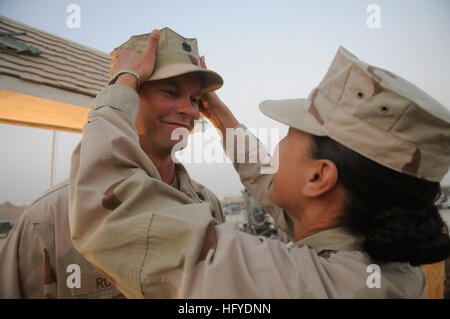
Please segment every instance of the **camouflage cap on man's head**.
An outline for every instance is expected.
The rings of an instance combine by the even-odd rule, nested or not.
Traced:
[[[221,76],[215,72],[201,67],[200,64],[200,59],[197,42],[196,38],[185,38],[180,35],[169,28],[166,27],[160,30],[160,38],[156,54],[156,60],[154,69],[152,75],[144,81],[149,81],[165,79],[189,73],[196,72],[200,74],[202,79],[202,89],[205,93],[219,89],[223,84],[223,80]],[[149,33],[145,34],[132,36],[129,40],[116,49],[131,50],[141,53],[145,50]]]
[[[411,83],[388,71],[370,65],[358,59],[344,48],[340,47],[326,75],[317,88],[312,91],[308,99],[296,99],[273,101],[265,101],[260,104],[261,111],[270,117],[299,130],[318,136],[328,136],[349,148],[376,162],[399,172],[426,180],[440,182],[449,169],[450,163],[450,111]]]

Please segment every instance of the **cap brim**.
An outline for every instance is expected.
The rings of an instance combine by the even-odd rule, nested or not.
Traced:
[[[307,99],[286,99],[284,100],[267,100],[260,103],[259,106],[260,110],[267,116],[279,122],[304,132],[318,136],[327,136],[326,132],[322,126],[315,119],[310,113],[306,111],[311,102]]]
[[[148,79],[144,81],[152,81],[165,79],[186,74],[196,72],[200,73],[202,78],[202,91],[205,93],[213,91],[219,89],[223,84],[223,80],[221,76],[215,72],[207,69],[202,68],[192,64],[172,64],[157,68]]]

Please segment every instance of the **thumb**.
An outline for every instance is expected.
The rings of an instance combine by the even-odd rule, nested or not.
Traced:
[[[205,56],[201,56],[200,61],[200,63],[201,67],[206,69],[207,67],[205,61]]]
[[[147,42],[146,50],[145,50],[143,54],[144,56],[149,55],[154,55],[156,52],[158,45],[160,37],[160,32],[158,31],[160,30],[154,29],[149,35]]]

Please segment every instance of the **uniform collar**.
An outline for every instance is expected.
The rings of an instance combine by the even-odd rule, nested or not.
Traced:
[[[171,183],[169,184],[173,187],[178,190],[180,190],[180,181],[178,175],[179,175],[177,171],[177,163],[175,166],[175,170],[174,177]]]
[[[348,251],[364,251],[362,244],[364,240],[364,236],[350,232],[346,228],[342,227],[337,227],[325,230],[309,236],[295,243],[292,247],[299,247],[305,245],[315,250],[319,253],[325,250]]]
[[[189,175],[187,171],[183,165],[179,163],[175,163],[175,176],[174,180],[171,184],[171,185],[189,197],[198,202],[202,202],[203,201],[199,196],[197,191],[192,182],[192,180]]]

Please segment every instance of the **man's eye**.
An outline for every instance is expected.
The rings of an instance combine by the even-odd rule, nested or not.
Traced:
[[[175,91],[167,89],[168,90],[163,90],[165,93],[171,96],[175,96],[177,95]]]
[[[191,104],[195,107],[201,108],[200,107],[200,99],[198,98],[192,98],[191,100]]]

